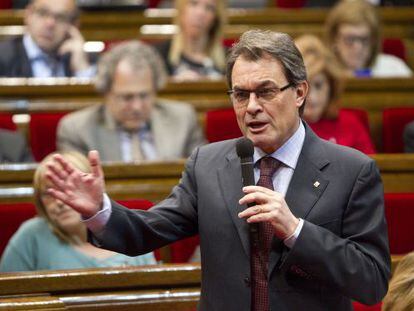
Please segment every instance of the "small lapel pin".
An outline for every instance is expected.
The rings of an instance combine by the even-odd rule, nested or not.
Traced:
[[[315,188],[319,187],[320,183],[319,181],[315,181],[313,185]]]

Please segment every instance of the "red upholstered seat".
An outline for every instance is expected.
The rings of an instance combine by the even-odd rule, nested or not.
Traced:
[[[404,152],[403,132],[405,125],[414,119],[414,107],[402,107],[400,108],[385,108],[382,115],[383,119],[383,151],[386,153],[399,153]]]
[[[12,0],[4,0],[0,1],[0,9],[11,9],[12,7]]]
[[[209,142],[214,142],[228,139],[235,138],[242,136],[242,134],[238,126],[235,114],[233,108],[223,109],[211,110],[206,113],[206,137]]]
[[[275,0],[275,6],[279,8],[300,8],[304,7],[307,1],[305,0]]]
[[[35,216],[36,214],[36,210],[34,204],[30,203],[9,203],[11,204],[2,203],[0,206],[0,232],[1,230],[0,239],[0,257],[3,252],[9,240],[23,222]]]
[[[407,60],[406,49],[404,42],[399,38],[384,38],[382,42],[382,49],[383,53],[393,55],[405,61]]]
[[[391,254],[405,254],[414,250],[414,232],[413,228],[414,208],[414,193],[385,193],[385,209],[388,228],[389,241]]]
[[[354,311],[381,311],[381,309],[382,303],[379,303],[372,306],[368,306],[360,303],[358,302],[353,302]]]
[[[9,113],[0,113],[0,128],[4,129],[13,130],[13,131],[17,130],[16,124],[13,121],[13,115]]]
[[[57,127],[59,120],[68,112],[58,112],[54,113],[36,113],[31,115],[30,123],[29,125],[30,143],[34,157],[36,161],[40,161],[47,155],[52,152],[56,151],[56,135]]]

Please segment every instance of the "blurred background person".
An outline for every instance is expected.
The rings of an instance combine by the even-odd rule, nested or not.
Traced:
[[[412,72],[402,59],[395,56],[381,53],[382,42],[380,32],[380,22],[375,7],[365,0],[343,0],[334,6],[328,15],[326,22],[326,33],[328,46],[332,50],[342,66],[349,76],[376,77],[412,77]]]
[[[6,41],[0,42],[0,76],[7,77],[68,77],[72,76],[83,77],[92,77],[95,73],[95,68],[90,63],[87,54],[83,51],[84,40],[77,26],[79,15],[79,11],[74,0],[32,0],[26,8],[24,15],[24,21],[26,28],[24,36],[10,39]]]
[[[410,153],[414,153],[414,121],[412,121],[405,126],[403,135],[404,145],[405,152]]]
[[[375,149],[368,130],[364,124],[352,113],[340,109],[340,101],[343,90],[344,78],[344,73],[339,69],[333,56],[320,39],[312,35],[303,35],[296,39],[295,42],[303,57],[307,72],[310,89],[306,101],[303,117],[319,137],[341,145],[352,147],[368,154],[375,153]]]
[[[81,218],[81,215],[60,201],[55,199],[45,191],[50,186],[45,176],[46,163],[52,159],[50,154],[39,164],[35,172],[33,182],[35,203],[38,216],[24,222],[10,240],[3,254],[0,264],[0,271],[4,272],[13,271],[27,271],[84,268],[115,266],[136,265],[157,264],[152,252],[136,257],[131,257],[98,248],[87,242],[87,229]],[[90,172],[89,162],[84,156],[76,152],[63,153],[64,158],[77,168],[85,172]]]
[[[10,163],[29,162],[33,162],[33,156],[30,149],[24,136],[18,132],[13,131],[5,129],[0,129],[0,163]]]
[[[389,289],[387,294],[383,300],[382,311],[410,311],[414,310],[414,252],[410,252],[401,259],[393,275],[389,284]]]
[[[138,41],[130,41],[116,46],[104,54],[100,59],[96,81],[96,88],[104,97],[104,104],[95,105],[66,115],[59,123],[57,133],[57,142],[58,150],[76,150],[86,155],[91,150],[98,150],[103,161],[123,161],[128,162],[140,160],[156,160],[175,159],[189,156],[194,148],[204,143],[203,134],[198,124],[196,113],[191,105],[174,101],[157,99],[157,91],[164,86],[166,79],[164,64],[155,49],[148,45]]]
[[[163,42],[156,47],[166,63],[169,74],[178,80],[194,80],[206,78],[215,79],[219,79],[223,77],[225,62],[225,51],[223,45],[223,29],[226,19],[226,10],[225,1],[215,0],[176,0],[175,5],[177,12],[174,20],[177,30],[171,40]]]

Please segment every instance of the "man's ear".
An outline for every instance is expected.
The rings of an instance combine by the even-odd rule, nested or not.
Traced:
[[[309,85],[307,81],[303,81],[297,85],[296,88],[296,104],[299,109],[305,102],[305,100],[309,90]]]

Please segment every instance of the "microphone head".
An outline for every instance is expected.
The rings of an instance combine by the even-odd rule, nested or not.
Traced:
[[[238,157],[243,159],[244,158],[249,158],[253,157],[254,151],[254,147],[253,143],[250,139],[243,137],[239,139],[236,144],[236,149]]]

